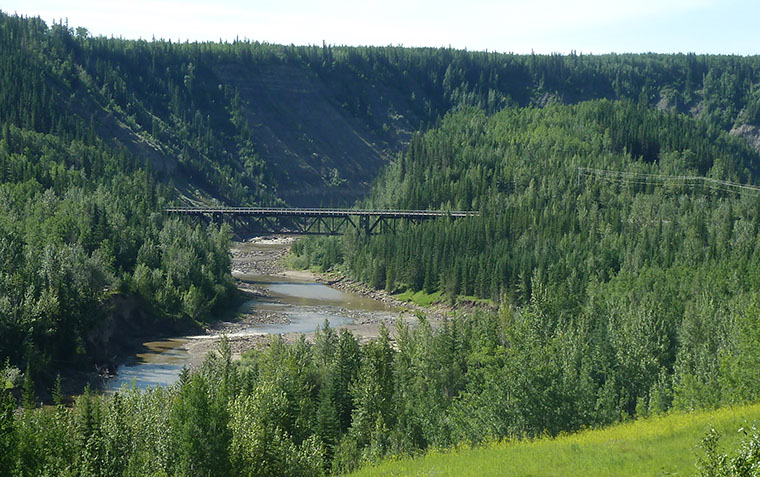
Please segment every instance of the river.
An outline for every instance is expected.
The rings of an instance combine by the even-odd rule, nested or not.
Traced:
[[[249,318],[214,326],[232,339],[261,336],[270,334],[309,333],[314,331],[327,320],[331,327],[353,326],[357,320],[365,323],[391,322],[394,318],[394,311],[384,304],[373,299],[341,291],[315,281],[306,274],[296,275],[284,273],[279,265],[273,265],[287,249],[287,242],[283,244],[261,243],[237,244],[237,249],[233,249],[233,267],[237,266],[245,271],[238,270],[235,275],[245,288],[259,291],[258,296],[243,303],[238,311],[242,317]],[[167,386],[176,382],[183,367],[189,366],[200,350],[209,350],[208,346],[196,346],[203,340],[217,340],[221,332],[211,332],[205,335],[178,337],[144,342],[138,351],[117,368],[117,374],[113,377],[103,380],[102,390],[110,394],[124,385],[133,385],[141,389],[156,386]],[[242,250],[235,264],[235,252]],[[271,273],[261,274],[263,270]]]

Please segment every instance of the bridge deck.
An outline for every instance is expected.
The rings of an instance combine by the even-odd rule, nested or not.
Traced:
[[[252,207],[171,207],[164,210],[169,214],[192,215],[203,215],[207,214],[263,216],[274,217],[280,216],[315,217],[344,217],[348,216],[363,217],[406,218],[414,219],[419,218],[450,217],[469,217],[478,216],[479,212],[471,211],[445,211],[423,210],[370,210],[348,209],[312,208],[274,208]]]
[[[259,233],[331,235],[341,235],[348,227],[352,227],[367,235],[380,232],[396,232],[396,221],[417,222],[443,217],[451,219],[478,216],[479,212],[469,211],[399,210],[370,210],[348,209],[306,208],[225,207],[172,207],[164,210],[169,214],[183,216],[195,222],[227,222],[240,231],[248,233]]]

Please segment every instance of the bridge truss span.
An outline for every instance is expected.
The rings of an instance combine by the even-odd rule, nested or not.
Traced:
[[[442,217],[453,219],[477,216],[478,212],[470,211],[400,210],[379,210],[308,208],[221,207],[171,207],[164,210],[168,215],[185,217],[196,223],[229,223],[237,232],[263,234],[328,235],[342,235],[347,228],[351,227],[368,236],[374,233],[395,232],[398,221],[416,223]]]

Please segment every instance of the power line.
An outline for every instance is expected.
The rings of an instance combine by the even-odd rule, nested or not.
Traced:
[[[738,193],[742,191],[750,191],[756,193],[760,193],[760,187],[748,185],[717,179],[700,176],[687,176],[665,175],[598,169],[582,167],[578,167],[578,183],[580,180],[581,176],[593,176],[614,182],[638,185],[663,184],[667,182],[680,182],[683,186],[692,187],[699,185],[706,186],[716,190]]]

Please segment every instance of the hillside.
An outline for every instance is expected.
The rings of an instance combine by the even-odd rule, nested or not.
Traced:
[[[739,184],[753,183],[759,172],[760,154],[742,140],[684,116],[662,112],[631,103],[600,100],[570,106],[554,105],[541,108],[509,108],[490,116],[477,109],[462,110],[446,117],[437,128],[414,137],[407,152],[381,175],[365,204],[375,208],[480,210],[482,216],[465,221],[438,221],[402,229],[394,236],[347,237],[346,267],[356,278],[387,290],[444,291],[448,297],[471,295],[522,304],[530,301],[534,279],[549,287],[557,283],[572,293],[558,292],[572,308],[585,299],[587,282],[594,278],[604,283],[621,273],[638,274],[649,268],[693,267],[728,260],[744,263],[744,256],[752,257],[754,248],[738,248],[740,226],[755,230],[755,193],[742,198],[733,193],[681,183],[646,182],[645,176],[698,176],[730,181]],[[626,180],[582,175],[578,168],[590,168],[642,175],[639,179]]]
[[[494,439],[553,435],[664,411],[702,409],[755,401],[760,391],[750,370],[757,368],[760,243],[760,189],[725,186],[726,181],[741,186],[755,183],[760,157],[745,141],[691,118],[627,102],[596,100],[570,105],[548,105],[542,108],[510,107],[491,115],[473,107],[448,114],[439,126],[413,138],[406,153],[385,170],[365,203],[367,207],[477,209],[481,215],[465,220],[440,220],[399,227],[396,233],[366,237],[350,232],[336,241],[316,241],[293,249],[305,255],[300,261],[340,271],[371,286],[393,292],[418,292],[442,297],[446,302],[486,300],[497,310],[466,318],[452,318],[438,329],[435,338],[417,338],[423,349],[404,357],[405,343],[392,364],[413,375],[392,377],[394,407],[382,413],[374,430],[347,431],[348,443],[364,444],[359,462],[370,462],[377,456]],[[578,168],[604,169],[612,173],[595,175]],[[682,177],[708,177],[715,182],[686,180]],[[333,246],[329,255],[313,244]],[[353,417],[365,419],[361,409]],[[366,403],[366,394],[355,397]]]
[[[254,64],[238,62],[231,62],[212,65],[218,81],[233,88],[240,94],[241,111],[250,128],[252,140],[258,153],[273,171],[279,171],[275,177],[278,195],[294,205],[349,204],[367,193],[369,185],[402,142],[410,136],[411,126],[417,122],[400,116],[393,122],[393,135],[364,118],[351,114],[334,99],[336,88],[320,78],[306,67],[295,64]]]
[[[147,162],[160,180],[173,182],[184,201],[220,201],[230,204],[274,204],[284,199],[299,204],[350,203],[365,193],[374,177],[420,121],[413,116],[411,122],[398,114],[385,129],[364,117],[353,114],[336,99],[342,85],[326,82],[304,63],[281,56],[287,48],[262,45],[173,44],[169,42],[128,41],[78,36],[61,24],[48,27],[39,20],[0,16],[4,57],[0,121],[41,132],[78,138],[88,143],[98,142],[125,153],[140,166]],[[383,99],[374,98],[373,103],[382,108]]]
[[[760,408],[756,405],[687,414],[673,414],[620,424],[603,429],[588,430],[555,438],[541,438],[533,440],[498,443],[472,448],[464,447],[457,450],[430,453],[419,457],[382,462],[351,474],[355,476],[420,475],[455,476],[465,475],[494,476],[519,476],[532,475],[553,476],[586,475],[608,476],[645,475],[695,475],[709,470],[703,462],[708,460],[702,439],[713,429],[721,436],[716,454],[725,454],[734,459],[741,441],[749,442],[760,418]]]
[[[278,339],[233,363],[228,347],[170,389],[105,397],[84,393],[71,408],[60,406],[15,412],[16,397],[0,390],[0,462],[23,474],[142,475],[148,472],[187,475],[314,475],[349,471],[391,455],[406,455],[473,442],[562,434],[655,414],[756,402],[758,396],[760,281],[760,150],[760,57],[681,55],[517,55],[437,49],[272,45],[253,42],[181,43],[91,37],[85,30],[0,13],[0,360],[7,387],[18,387],[20,373],[49,385],[60,368],[88,369],[109,357],[107,341],[135,330],[182,330],[212,322],[235,303],[227,226],[194,227],[162,213],[166,205],[181,203],[322,205],[479,210],[480,217],[400,226],[396,234],[347,235],[296,247],[306,264],[337,270],[380,289],[489,303],[488,310],[465,310],[434,326],[422,315],[414,327],[402,323],[370,343],[327,329],[289,345]],[[24,394],[34,397],[31,378]]]
[[[42,132],[103,141],[125,151],[143,165],[147,159],[162,180],[172,179],[186,202],[218,200],[229,204],[286,202],[297,205],[348,204],[363,196],[382,167],[406,147],[414,131],[432,126],[449,111],[463,106],[477,106],[492,114],[508,105],[541,106],[557,103],[573,104],[597,98],[622,99],[699,118],[709,127],[743,135],[757,144],[760,115],[760,60],[756,57],[680,55],[520,55],[393,47],[278,46],[253,42],[176,44],[169,41],[141,41],[89,37],[85,29],[76,33],[63,24],[48,26],[39,20],[0,14],[4,68],[0,77],[0,120]]]

